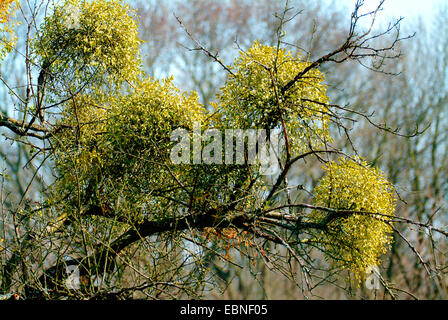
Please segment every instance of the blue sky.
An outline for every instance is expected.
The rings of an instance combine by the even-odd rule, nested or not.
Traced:
[[[432,15],[436,14],[437,8],[444,4],[448,5],[448,0],[386,0],[383,6],[384,10],[381,15],[381,21],[389,20],[392,18],[405,17],[404,23],[406,24],[414,22],[420,15],[426,22],[430,19]],[[379,0],[365,0],[365,7],[374,9],[379,2]],[[339,0],[335,3],[343,3],[353,8],[356,0]]]

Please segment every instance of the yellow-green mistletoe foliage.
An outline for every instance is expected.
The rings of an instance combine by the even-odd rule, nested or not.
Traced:
[[[55,149],[55,159],[59,177],[54,187],[58,197],[69,197],[64,202],[66,212],[84,214],[93,205],[108,210],[123,219],[132,221],[154,213],[163,214],[168,206],[158,195],[162,193],[167,197],[180,198],[175,193],[180,191],[176,188],[170,193],[169,189],[176,184],[172,176],[183,168],[170,163],[170,151],[173,144],[170,140],[170,132],[180,127],[192,130],[194,121],[202,121],[205,111],[202,105],[198,103],[197,94],[181,92],[172,84],[172,80],[156,81],[148,79],[137,81],[133,89],[126,94],[103,98],[99,94],[77,98],[76,105],[68,106],[60,122],[74,128],[63,130],[52,138]]]
[[[4,57],[6,53],[12,50],[16,39],[15,39],[13,30],[14,24],[11,20],[11,15],[13,15],[18,5],[17,0],[0,0],[0,59]]]
[[[16,3],[16,0],[0,0],[0,23],[3,23],[1,24],[8,22],[10,17],[11,11]]]
[[[320,145],[325,141],[331,140],[328,133],[329,118],[328,111],[329,99],[326,95],[326,87],[323,83],[325,76],[317,69],[311,69],[305,75],[282,95],[281,89],[298,74],[309,66],[309,62],[303,60],[300,54],[294,55],[288,50],[260,44],[257,40],[252,47],[245,52],[241,52],[231,69],[235,75],[229,75],[218,99],[218,107],[220,111],[220,120],[223,126],[230,126],[238,128],[279,128],[283,119],[287,127],[287,133],[294,151],[303,152],[309,142],[312,146]]]
[[[315,194],[314,201],[316,205],[333,209],[360,212],[365,212],[361,214],[351,213],[337,215],[328,223],[327,227],[319,236],[324,246],[324,251],[328,256],[333,257],[336,265],[348,269],[354,273],[357,279],[361,279],[369,266],[376,266],[380,264],[380,256],[386,252],[392,240],[390,234],[392,230],[387,221],[394,215],[395,209],[394,187],[386,178],[382,172],[376,168],[369,168],[367,163],[363,161],[356,162],[348,159],[339,158],[339,162],[330,162],[325,167],[326,174],[314,190]],[[330,213],[323,211],[316,211],[312,213],[316,220],[322,222],[334,213]]]
[[[36,54],[42,65],[48,65],[54,81],[63,87],[58,89],[67,92],[67,87],[79,89],[87,83],[100,85],[104,85],[106,80],[111,83],[119,84],[123,81],[133,81],[141,72],[141,61],[139,51],[139,47],[142,41],[138,37],[138,22],[134,11],[120,0],[66,0],[54,7],[54,12],[45,19],[34,45]]]

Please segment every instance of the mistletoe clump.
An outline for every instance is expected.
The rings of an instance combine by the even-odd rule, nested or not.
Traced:
[[[120,83],[124,81],[132,81],[141,74],[141,60],[139,52],[139,47],[142,42],[138,37],[138,25],[135,11],[130,9],[129,5],[125,4],[120,0],[98,0],[94,1],[80,0],[68,0],[55,6],[53,14],[45,18],[45,21],[34,44],[36,54],[42,62],[42,68],[48,68],[47,73],[54,75],[56,81],[61,82],[64,88],[70,87],[78,88],[86,83],[102,85],[106,83]]]
[[[302,58],[300,54],[293,55],[291,51],[261,44],[257,41],[247,51],[241,52],[231,69],[233,74],[228,77],[222,92],[218,97],[219,102],[220,118],[224,125],[239,128],[263,128],[267,129],[280,128],[283,122],[287,128],[288,136],[294,152],[298,153],[305,151],[308,145],[315,147],[332,140],[328,134],[329,118],[329,99],[326,94],[326,88],[323,75],[317,68],[311,68],[300,80],[295,82],[288,90],[284,90],[285,86],[298,74],[305,70],[311,64]]]
[[[92,207],[103,215],[108,215],[113,211],[113,215],[129,221],[136,221],[146,216],[162,212],[159,208],[167,204],[157,196],[161,193],[177,198],[182,191],[175,189],[170,191],[173,175],[178,175],[182,167],[172,164],[170,160],[170,150],[173,143],[170,139],[170,132],[180,127],[191,130],[194,122],[202,120],[205,112],[198,100],[197,94],[182,92],[174,86],[171,79],[158,81],[149,79],[137,81],[132,90],[125,94],[102,99],[100,95],[77,97],[77,106],[70,105],[62,118],[64,125],[74,130],[63,130],[53,137],[55,161],[58,169],[59,177],[54,186],[57,197],[66,197],[64,211],[81,215],[92,214]],[[174,205],[172,212],[177,212]]]
[[[348,269],[353,272],[358,279],[362,279],[369,267],[380,265],[380,256],[386,252],[392,241],[390,234],[392,230],[389,220],[393,217],[395,209],[394,187],[386,178],[384,174],[376,168],[370,168],[365,161],[356,162],[352,160],[340,158],[338,162],[329,162],[324,169],[326,174],[320,181],[319,185],[314,189],[315,195],[314,201],[316,205],[336,210],[329,213],[325,211],[315,211],[313,215],[317,221],[328,220],[327,228],[318,235],[328,257],[333,257],[336,265]]]

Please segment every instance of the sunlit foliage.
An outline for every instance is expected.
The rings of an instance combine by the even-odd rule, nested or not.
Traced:
[[[11,17],[16,9],[18,5],[17,0],[0,0],[0,59],[4,57],[5,54],[12,50],[15,42],[15,37],[13,32],[14,22],[11,21]]]
[[[280,127],[282,120],[285,122],[293,150],[298,153],[306,150],[308,143],[315,147],[331,140],[328,131],[329,119],[327,106],[329,99],[326,95],[326,87],[323,83],[325,76],[317,69],[311,69],[284,94],[280,90],[299,73],[310,65],[300,54],[295,55],[290,51],[280,48],[264,45],[256,41],[251,48],[244,52],[236,59],[232,69],[235,75],[229,75],[219,97],[219,113],[225,126],[230,126],[238,128],[263,128],[270,129]]]
[[[195,121],[201,121],[204,115],[204,109],[198,102],[196,93],[189,94],[182,92],[173,85],[171,79],[161,81],[149,80],[138,81],[132,90],[126,94],[108,98],[108,104],[97,95],[81,97],[77,102],[77,110],[72,103],[62,121],[74,129],[64,131],[54,139],[56,148],[55,159],[60,176],[55,185],[58,196],[67,197],[65,211],[83,214],[93,205],[109,211],[101,214],[110,215],[111,208],[120,219],[136,221],[146,215],[154,215],[159,212],[158,208],[163,205],[163,201],[156,202],[158,192],[168,187],[172,175],[181,169],[170,162],[170,149],[173,144],[170,140],[170,133],[179,127],[191,130]]]
[[[53,75],[53,79],[56,85],[55,92],[63,91],[78,90],[83,87],[102,86],[113,84],[120,84],[124,81],[133,82],[141,73],[141,63],[139,49],[141,41],[138,37],[138,24],[135,11],[120,0],[99,0],[95,1],[79,0],[68,0],[68,1],[55,6],[53,14],[49,15],[42,26],[35,43],[35,52],[42,65],[49,65],[49,73]]]
[[[356,162],[349,159],[340,158],[338,162],[331,162],[324,167],[326,175],[321,179],[319,185],[314,189],[316,205],[338,210],[348,211],[336,215],[325,230],[319,234],[326,253],[338,265],[353,271],[357,277],[361,278],[369,266],[376,266],[380,264],[380,256],[386,252],[392,240],[390,234],[392,230],[389,221],[394,216],[395,206],[394,189],[381,171],[375,168],[370,168],[365,161]],[[324,211],[315,211],[314,218],[318,221],[327,218],[329,213]]]

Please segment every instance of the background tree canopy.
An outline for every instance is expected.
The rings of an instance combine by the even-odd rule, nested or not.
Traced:
[[[432,39],[405,34],[400,29],[401,18],[381,28],[374,23],[383,3],[370,12],[358,0],[350,15],[323,2],[233,1],[147,2],[112,0],[68,0],[55,2],[0,1],[0,52],[2,72],[2,174],[0,234],[0,294],[16,294],[27,299],[80,299],[279,298],[445,298],[448,293],[446,242],[446,169],[445,124],[447,40],[440,40],[434,52],[425,51]],[[169,155],[176,144],[170,136],[178,128],[194,141],[196,129],[224,135],[227,129],[279,131],[284,145],[274,157],[279,169],[273,174],[261,175],[261,163],[251,163],[245,153],[243,163],[174,163]],[[444,34],[448,31],[442,13],[434,25]],[[210,139],[199,140],[199,151],[210,149]],[[373,290],[365,283],[373,276],[381,285]],[[272,143],[267,134],[262,143]],[[414,55],[428,58],[415,60]]]

